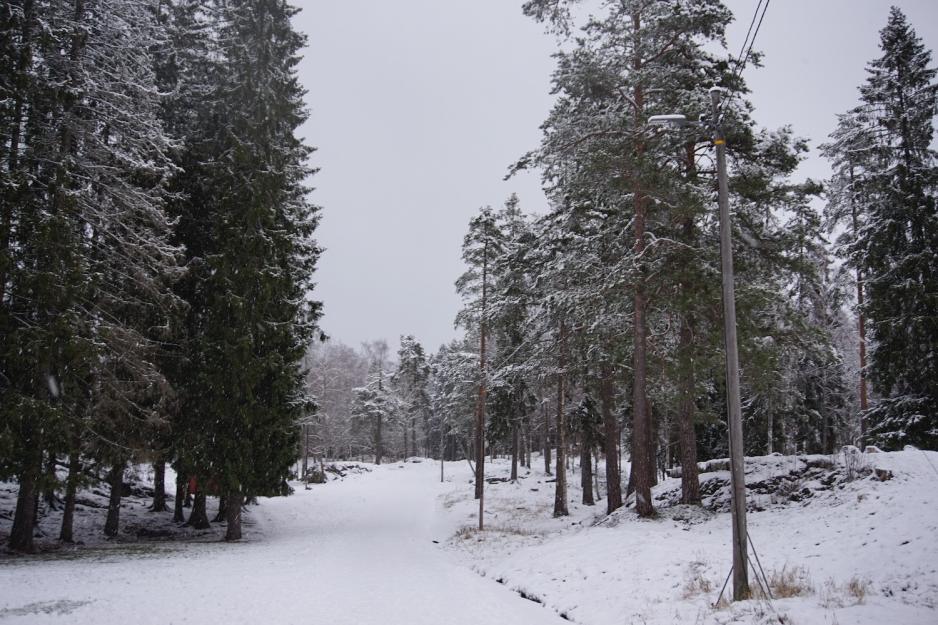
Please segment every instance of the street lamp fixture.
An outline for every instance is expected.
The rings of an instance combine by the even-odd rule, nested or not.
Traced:
[[[665,126],[674,126],[678,127],[689,126],[696,126],[700,125],[700,122],[688,121],[685,115],[677,114],[668,114],[666,115],[657,115],[649,117],[648,122],[646,122],[650,125]]]
[[[748,579],[748,564],[745,479],[736,318],[734,279],[726,161],[726,143],[720,119],[720,102],[723,88],[713,86],[709,91],[711,98],[711,122],[709,126],[717,158],[722,287],[724,313],[724,333],[726,360],[726,384],[732,494],[732,524],[734,600],[747,599],[750,595]],[[648,120],[649,124],[675,127],[702,126],[703,122],[693,122],[679,114],[651,116]]]

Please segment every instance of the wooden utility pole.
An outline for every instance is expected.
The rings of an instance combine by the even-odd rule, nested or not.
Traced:
[[[709,90],[711,100],[713,140],[717,157],[722,286],[724,314],[724,332],[726,363],[726,398],[728,418],[732,496],[733,600],[749,599],[750,594],[748,579],[745,473],[740,391],[734,283],[730,216],[728,202],[728,185],[725,140],[720,120],[720,103],[722,88],[714,87]]]

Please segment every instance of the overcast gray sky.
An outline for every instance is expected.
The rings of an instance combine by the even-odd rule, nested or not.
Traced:
[[[387,338],[395,350],[399,334],[413,334],[431,351],[456,336],[452,321],[460,305],[452,284],[463,270],[459,248],[469,219],[481,205],[498,206],[515,190],[528,211],[543,212],[545,202],[536,174],[502,180],[509,164],[539,143],[540,127],[553,102],[549,92],[555,41],[541,26],[521,15],[521,0],[293,0],[303,8],[295,23],[310,39],[300,71],[312,116],[302,132],[317,147],[314,201],[323,207],[323,219],[317,237],[326,250],[319,264],[316,296],[325,302],[324,331],[353,347],[366,340]],[[764,68],[746,68],[757,121],[768,128],[789,124],[816,147],[833,127],[835,115],[855,105],[866,62],[878,56],[878,32],[885,24],[890,4],[900,6],[929,48],[938,49],[938,2],[933,0],[777,0],[770,5],[755,46],[765,53]],[[742,43],[758,0],[726,0],[737,19],[728,32],[728,47],[736,54]],[[827,164],[814,153],[803,168],[804,176],[826,177]]]

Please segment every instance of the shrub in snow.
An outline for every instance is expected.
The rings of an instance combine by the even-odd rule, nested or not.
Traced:
[[[851,445],[843,446],[843,453],[845,472],[847,481],[853,481],[869,474],[871,470],[868,459],[863,456],[859,449]]]
[[[769,586],[775,598],[788,598],[807,595],[813,593],[813,587],[808,572],[804,567],[800,566],[790,567],[784,566],[781,570],[772,571],[768,577]]]
[[[321,469],[312,468],[307,471],[305,478],[305,482],[308,484],[323,484],[327,481],[325,474]]]

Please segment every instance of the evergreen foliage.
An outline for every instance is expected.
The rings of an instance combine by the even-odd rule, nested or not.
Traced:
[[[205,98],[211,120],[194,150],[211,158],[196,169],[201,193],[190,194],[184,208],[192,228],[179,232],[188,250],[192,284],[189,318],[189,337],[182,386],[186,455],[196,475],[213,482],[232,502],[243,496],[283,494],[297,442],[296,422],[314,410],[312,399],[305,391],[300,363],[313,338],[320,305],[310,300],[311,277],[319,251],[311,237],[318,220],[318,208],[307,203],[305,179],[311,172],[305,164],[311,151],[294,134],[305,118],[302,90],[294,74],[303,39],[289,24],[294,10],[280,0],[247,0],[219,4],[215,13],[218,51]]]
[[[843,117],[827,153],[836,165],[834,216],[844,215],[848,209],[856,215],[843,249],[850,263],[859,270],[867,297],[861,309],[869,323],[871,355],[869,369],[875,388],[883,397],[867,414],[872,439],[892,449],[908,444],[935,448],[938,444],[938,309],[935,305],[938,288],[938,208],[935,197],[938,174],[935,152],[930,148],[934,135],[933,121],[938,105],[938,86],[932,56],[900,10],[892,7],[886,27],[879,33],[882,56],[867,65],[868,79],[860,88],[861,105]]]
[[[124,467],[128,461],[172,461],[182,471],[195,473],[219,492],[255,495],[284,492],[284,480],[294,456],[295,421],[313,408],[304,390],[300,361],[314,333],[320,305],[310,299],[311,276],[319,251],[312,237],[319,211],[306,200],[309,150],[294,136],[305,115],[295,69],[304,40],[289,24],[295,10],[283,1],[206,3],[193,0],[25,0],[0,7],[0,90],[0,334],[0,476],[17,478],[21,491],[10,547],[30,551],[37,490],[52,494],[59,485],[54,469],[57,458],[69,456],[62,539],[71,540],[71,516],[81,470],[106,475],[112,494],[106,533],[117,534]],[[237,538],[237,527],[229,513],[229,538]]]
[[[431,416],[431,406],[428,391],[428,386],[430,369],[423,348],[412,335],[401,336],[398,354],[398,367],[392,378],[392,382],[396,387],[402,402],[405,415],[405,455],[418,456],[417,424],[420,423],[424,438],[423,452],[429,457],[429,424]]]

